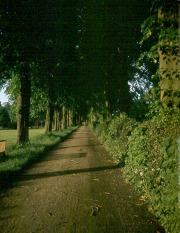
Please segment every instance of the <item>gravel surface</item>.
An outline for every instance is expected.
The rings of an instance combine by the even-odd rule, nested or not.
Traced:
[[[87,126],[80,126],[68,139],[61,143],[44,158],[44,160],[34,165],[20,176],[18,181],[10,188],[0,192],[0,233],[155,233],[159,232],[157,224],[153,217],[148,211],[146,206],[141,198],[129,184],[123,179],[121,169],[113,161],[108,153]]]

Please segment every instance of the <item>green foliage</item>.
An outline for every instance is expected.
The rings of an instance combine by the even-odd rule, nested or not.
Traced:
[[[122,114],[121,113],[119,119],[118,117],[114,119],[110,122],[103,123],[99,125],[95,128],[95,132],[99,137],[101,141],[110,152],[114,159],[120,163],[120,164],[124,164],[124,160],[126,156],[127,150],[127,144],[128,138],[131,133],[137,124],[135,120],[128,118],[126,114]]]
[[[99,138],[102,143],[104,143],[104,142],[106,139],[108,130],[108,126],[110,122],[111,121],[105,121],[107,122],[103,122],[100,124],[94,125],[94,128],[93,129],[95,133]]]
[[[0,104],[0,127],[7,127],[10,121],[9,112],[8,114],[8,109],[6,107],[2,107]]]
[[[178,24],[179,20],[178,15],[178,1],[174,0],[170,1],[166,0],[152,0],[151,5],[150,16],[142,23],[141,27],[141,31],[143,35],[140,44],[142,47],[142,51],[139,59],[136,66],[141,67],[142,65],[149,70],[148,63],[153,63],[156,68],[156,71],[152,72],[151,78],[158,81],[158,83],[154,83],[156,88],[159,85],[161,91],[161,95],[156,95],[161,98],[162,104],[168,106],[179,107],[179,101],[177,97],[178,93],[173,93],[176,92],[176,88],[171,84],[165,86],[164,84],[166,79],[176,81],[176,86],[178,89],[178,73],[179,51],[179,28]],[[165,93],[163,92],[165,89]]]
[[[155,115],[149,120],[139,123],[134,120],[128,118],[125,114],[121,114],[120,118],[116,118],[110,121],[100,124],[95,127],[95,131],[100,140],[110,152],[112,156],[122,164],[125,159],[123,171],[124,176],[126,180],[133,184],[138,191],[142,194],[144,199],[147,201],[150,211],[154,213],[165,229],[167,233],[179,233],[180,225],[180,212],[179,203],[180,187],[178,183],[179,174],[178,157],[178,139],[180,136],[180,114],[179,110],[174,110],[170,108],[163,109],[156,106],[154,110]]]
[[[112,1],[106,0],[100,1],[85,1],[83,12],[84,14],[82,18],[82,41],[79,47],[79,51],[82,56],[80,63],[82,67],[81,74],[83,74],[82,80],[85,85],[83,88],[83,92],[87,93],[88,100],[90,101],[91,107],[101,111],[103,106],[106,111],[103,115],[109,114],[113,115],[120,111],[123,112],[129,113],[132,102],[132,97],[129,92],[128,80],[135,74],[132,71],[132,65],[139,55],[139,46],[138,42],[140,39],[140,25],[146,16],[148,9],[148,2],[140,0],[141,1],[117,0]]]
[[[160,220],[168,233],[179,233],[179,222],[180,218],[178,198],[179,187],[178,186],[178,149],[177,140],[179,136],[180,128],[180,118],[178,112],[173,115],[167,111],[166,113],[160,114],[152,119],[141,124],[134,130],[128,140],[128,155],[125,162],[124,174],[127,180],[134,184],[137,189],[142,192],[149,204],[150,208]]]

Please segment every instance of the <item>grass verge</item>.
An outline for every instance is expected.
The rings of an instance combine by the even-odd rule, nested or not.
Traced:
[[[7,145],[8,147],[14,145],[16,143],[17,137],[17,130],[11,130],[7,129],[9,130],[0,130],[0,140],[5,140],[7,141]],[[39,135],[44,133],[44,129],[29,129],[29,135],[30,141],[35,137],[39,136]]]
[[[70,127],[61,131],[56,132],[56,131],[49,133],[48,135],[40,134],[31,138],[30,142],[23,146],[16,146],[14,145],[8,146],[6,152],[7,156],[3,157],[0,157],[0,187],[3,187],[8,186],[13,179],[18,176],[19,173],[32,164],[38,161],[45,156],[47,152],[64,139],[77,128],[77,126],[75,127]]]

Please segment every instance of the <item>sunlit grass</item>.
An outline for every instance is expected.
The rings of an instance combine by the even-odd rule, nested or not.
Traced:
[[[0,176],[3,176],[3,174],[5,178],[7,174],[13,174],[17,172],[21,171],[28,165],[37,161],[46,155],[46,151],[48,150],[60,142],[65,137],[78,127],[71,127],[62,131],[55,132],[55,131],[50,133],[47,135],[44,134],[42,129],[31,129],[30,132],[30,142],[23,146],[21,145],[15,145],[16,139],[16,131],[14,130],[1,130],[0,139],[0,140],[5,139],[7,139],[7,143],[6,156],[4,157],[0,156]]]
[[[17,139],[17,131],[15,130],[0,130],[0,140],[7,140],[7,146],[15,144]],[[30,140],[31,140],[39,135],[43,134],[44,133],[44,129],[31,129],[29,130],[29,134]]]

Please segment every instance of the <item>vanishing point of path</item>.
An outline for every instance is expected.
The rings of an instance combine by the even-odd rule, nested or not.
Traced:
[[[0,193],[0,232],[3,233],[153,233],[158,232],[152,217],[141,199],[130,185],[126,183],[122,177],[121,169],[113,161],[107,152],[87,126],[82,126],[77,130],[65,141],[61,143],[45,157],[43,161],[36,164],[21,175],[18,181],[9,189]]]

